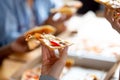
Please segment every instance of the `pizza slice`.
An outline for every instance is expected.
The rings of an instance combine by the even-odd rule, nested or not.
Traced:
[[[111,8],[117,9],[120,8],[120,0],[95,0],[95,1],[108,7]]]
[[[56,49],[63,48],[67,46],[70,46],[72,44],[70,43],[69,42],[54,36],[55,35],[49,34],[43,34],[35,33],[35,34],[30,36],[29,39],[32,38],[34,38],[38,40],[44,45],[45,45],[50,48],[52,49]],[[28,39],[28,41],[29,41],[29,40]]]
[[[48,33],[53,34],[57,31],[56,30],[53,26],[47,25],[42,25],[44,26],[39,26],[34,28],[30,30],[23,35],[25,36],[27,43],[28,41],[28,46],[30,50],[34,49],[40,45],[40,41],[33,37],[32,35],[35,35],[33,34],[37,33],[43,34],[42,33],[50,34]]]

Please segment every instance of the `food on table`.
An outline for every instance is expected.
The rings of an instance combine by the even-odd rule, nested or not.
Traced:
[[[120,8],[120,0],[95,0],[95,1],[105,5],[106,6],[110,8]]]
[[[26,70],[23,74],[21,80],[39,80],[39,78],[41,74],[41,66],[38,66],[32,69]]]
[[[74,64],[74,59],[68,58],[66,61],[65,67],[66,66],[67,68],[71,68]]]
[[[94,74],[90,74],[84,79],[87,80],[99,80],[97,76]]]

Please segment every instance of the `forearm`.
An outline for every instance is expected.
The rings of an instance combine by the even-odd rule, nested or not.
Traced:
[[[11,54],[12,52],[13,54],[13,50],[12,50],[10,45],[7,45],[0,48],[0,61],[4,58]]]

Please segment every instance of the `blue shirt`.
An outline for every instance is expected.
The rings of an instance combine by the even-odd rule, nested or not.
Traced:
[[[61,0],[34,0],[33,6],[32,9],[29,7],[26,0],[0,0],[0,46],[11,42],[14,40],[26,31],[32,27],[36,25],[41,25],[48,17],[50,13],[50,9],[62,5],[60,1]],[[31,23],[35,22],[34,23],[34,24]],[[57,3],[59,4],[56,4]]]

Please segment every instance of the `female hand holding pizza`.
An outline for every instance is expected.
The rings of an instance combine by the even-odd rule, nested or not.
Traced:
[[[68,47],[67,47],[60,49],[59,48],[59,52],[60,56],[59,54],[60,57],[57,57],[55,54],[54,50],[51,49],[44,45],[42,45],[42,75],[40,79],[41,80],[43,79],[44,80],[44,79],[49,80],[56,80],[57,79],[58,80],[61,73],[63,69],[66,62],[67,57],[67,53]],[[53,79],[54,78],[56,79]]]

